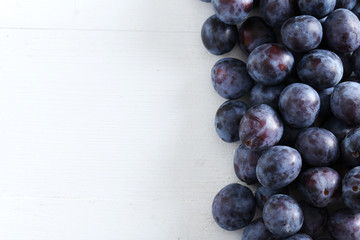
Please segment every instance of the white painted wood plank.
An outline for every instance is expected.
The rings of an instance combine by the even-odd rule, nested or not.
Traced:
[[[58,29],[88,29],[142,31],[149,31],[188,32],[199,32],[202,24],[207,17],[213,14],[212,5],[197,0],[188,0],[180,1],[172,0],[168,1],[160,0],[142,0],[138,1],[112,0],[16,0],[2,0],[0,7],[0,28],[25,28]]]

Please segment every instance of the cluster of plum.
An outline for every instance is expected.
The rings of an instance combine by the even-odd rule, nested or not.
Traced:
[[[360,240],[360,20],[360,8],[354,0],[211,0],[216,14],[208,18],[202,26],[201,37],[205,48],[212,54],[221,55],[232,50],[237,43],[248,58],[246,63],[236,58],[224,58],[215,63],[211,71],[212,83],[216,92],[227,101],[220,106],[215,117],[216,134],[225,142],[241,142],[234,155],[234,169],[238,178],[248,185],[259,184],[255,194],[245,185],[234,183],[226,186],[215,196],[212,207],[213,218],[220,227],[227,230],[237,230],[243,228],[242,240],[306,240],[313,239]],[[262,217],[254,220],[256,206],[262,210]],[[248,16],[254,8],[259,8],[258,15]]]

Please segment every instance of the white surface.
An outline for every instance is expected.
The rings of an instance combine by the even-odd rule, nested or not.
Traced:
[[[136,1],[114,0],[2,0],[0,6],[0,239],[9,240],[70,240],[154,239],[159,240],[198,239],[240,239],[240,232],[226,232],[217,227],[211,216],[212,199],[219,189],[229,183],[237,181],[232,168],[232,156],[238,144],[225,144],[215,135],[213,117],[218,107],[224,100],[214,92],[209,77],[211,67],[220,57],[209,55],[202,45],[200,37],[201,25],[213,12],[210,4],[194,0],[140,0]],[[238,47],[229,56],[241,56]]]

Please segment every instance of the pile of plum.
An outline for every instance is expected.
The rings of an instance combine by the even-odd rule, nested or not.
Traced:
[[[239,179],[249,185],[260,183],[255,194],[246,186],[236,183],[227,185],[215,196],[212,207],[213,218],[220,227],[227,230],[237,230],[243,228],[242,240],[306,240],[313,239],[360,240],[360,20],[360,8],[354,0],[211,0],[216,14],[208,18],[202,26],[201,35],[204,46],[212,54],[221,55],[230,51],[238,43],[241,49],[248,57],[247,63],[235,58],[224,58],[215,63],[211,71],[212,83],[216,92],[227,101],[220,106],[215,117],[216,132],[224,142],[241,142],[234,155],[234,170]],[[262,218],[254,219],[256,206],[262,210]],[[248,14],[255,8],[259,8],[257,16]]]

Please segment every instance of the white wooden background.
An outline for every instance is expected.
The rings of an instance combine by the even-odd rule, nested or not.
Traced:
[[[115,0],[0,0],[0,240],[139,240],[146,239],[167,240],[192,239],[197,240],[240,239],[241,231],[227,233],[216,226],[211,217],[211,205],[214,195],[226,184],[237,181],[232,166],[232,156],[238,144],[224,144],[214,132],[213,117],[218,107],[224,100],[214,92],[209,78],[211,66],[221,57],[210,55],[202,45],[200,37],[201,24],[213,13],[211,5],[197,0],[139,0],[135,1]],[[241,56],[238,47],[228,56]]]

